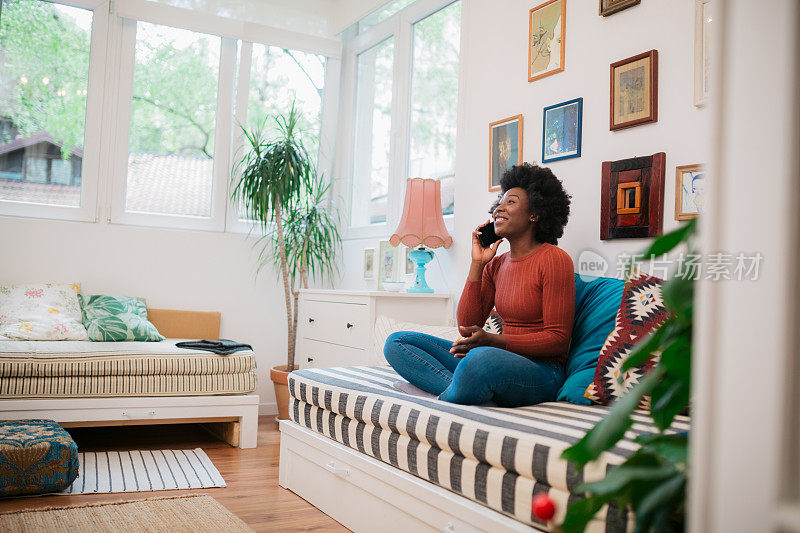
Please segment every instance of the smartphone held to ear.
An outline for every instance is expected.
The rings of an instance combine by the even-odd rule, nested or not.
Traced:
[[[481,246],[485,248],[491,245],[501,239],[501,237],[497,236],[495,232],[493,222],[490,222],[478,228],[480,235],[478,235],[478,239]]]

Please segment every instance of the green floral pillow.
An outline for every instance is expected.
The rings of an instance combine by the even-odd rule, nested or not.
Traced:
[[[147,310],[145,300],[141,298],[131,297],[120,297],[101,295],[93,295],[89,296],[79,295],[82,308],[82,320],[91,341],[160,341],[166,339],[157,330],[153,324],[147,320]]]

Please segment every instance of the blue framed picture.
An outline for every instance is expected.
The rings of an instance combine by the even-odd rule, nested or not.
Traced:
[[[543,117],[542,163],[549,162],[581,156],[582,120],[582,114],[583,98],[578,98],[543,108]]]

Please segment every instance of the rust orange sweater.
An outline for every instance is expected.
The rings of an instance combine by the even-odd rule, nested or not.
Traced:
[[[558,247],[544,242],[532,253],[520,258],[512,258],[509,252],[497,256],[484,266],[481,281],[467,281],[458,304],[457,314],[458,324],[463,326],[474,325],[482,327],[494,306],[504,323],[503,330],[507,350],[532,359],[554,359],[565,363],[570,342],[573,319],[575,291],[573,263],[569,255]]]

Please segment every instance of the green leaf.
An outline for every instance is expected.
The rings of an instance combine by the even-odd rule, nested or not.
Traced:
[[[656,531],[663,530],[665,523],[685,498],[686,475],[678,472],[663,481],[652,490],[642,497],[640,504],[634,507],[634,512],[636,516],[635,533],[649,531]],[[654,527],[658,524],[662,524],[658,527]]]
[[[684,381],[680,381],[664,380],[662,387],[656,387],[653,391],[651,407],[651,415],[656,426],[662,431],[668,429],[676,415],[687,407],[689,399],[689,389],[688,384]]]
[[[688,433],[679,433],[675,434],[640,435],[635,441],[640,444],[643,452],[659,457],[673,465],[678,471],[683,471],[687,462],[688,450]]]
[[[576,463],[580,469],[587,463],[598,458],[602,452],[608,449],[621,439],[632,424],[630,416],[638,407],[640,401],[644,395],[648,394],[657,383],[663,374],[663,370],[656,366],[653,371],[622,397],[613,404],[608,415],[587,432],[585,436],[575,444],[562,452],[562,458]]]
[[[676,339],[664,348],[658,365],[663,367],[665,371],[665,375],[672,379],[683,381],[689,384],[691,379],[691,353],[690,340],[687,334]]]
[[[693,315],[693,304],[694,280],[681,277],[674,277],[662,284],[662,296],[665,306],[672,311],[686,323],[691,323]]]
[[[563,533],[582,533],[588,524],[597,513],[609,500],[603,497],[590,496],[585,498],[575,501],[569,505],[564,521],[560,526]]]
[[[694,219],[677,229],[665,234],[659,236],[643,254],[644,258],[649,258],[659,256],[667,253],[684,241],[695,232],[696,222]]]
[[[669,318],[662,326],[657,329],[643,342],[639,342],[628,357],[623,362],[621,375],[625,371],[631,368],[637,367],[643,364],[652,357],[652,353],[658,350],[661,344],[661,340],[667,331],[667,326],[671,323]]]
[[[577,492],[586,492],[595,496],[612,496],[617,497],[624,488],[635,482],[647,481],[656,482],[660,481],[669,477],[675,473],[675,469],[671,466],[631,466],[625,463],[611,469],[604,479],[589,483],[584,483],[575,488]]]

